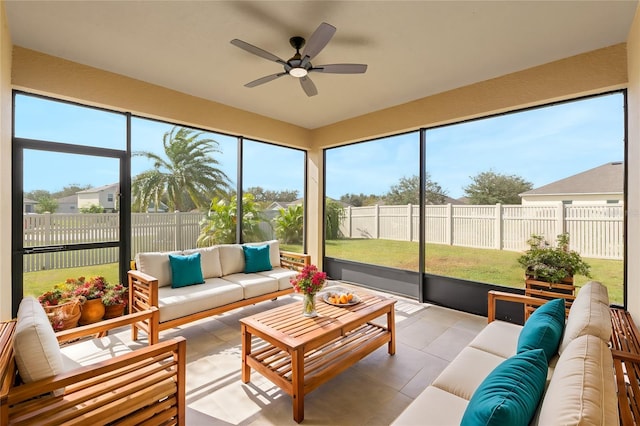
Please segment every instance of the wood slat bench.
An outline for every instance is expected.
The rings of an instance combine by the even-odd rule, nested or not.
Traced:
[[[620,421],[623,426],[637,424],[640,420],[640,333],[629,312],[619,308],[612,308],[611,313],[612,329],[611,344],[618,394]]]

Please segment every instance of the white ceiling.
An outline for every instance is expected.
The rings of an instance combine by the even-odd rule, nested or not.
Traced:
[[[638,1],[248,1],[5,1],[13,44],[131,77],[308,128],[314,128],[566,57],[626,41]],[[295,53],[287,40],[296,34],[308,38],[322,21],[337,26],[337,32],[325,49],[313,60],[314,65],[330,63],[367,63],[368,71],[361,75],[310,74],[319,92],[316,97],[307,97],[294,77],[287,76],[254,88],[243,87],[245,83],[282,70],[280,65],[250,54],[230,44],[231,39],[238,38],[287,60]]]

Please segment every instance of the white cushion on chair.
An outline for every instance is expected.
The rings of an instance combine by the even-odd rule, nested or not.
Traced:
[[[38,300],[32,297],[25,297],[21,302],[18,310],[17,321],[14,338],[14,354],[18,370],[23,381],[29,383],[59,374],[64,371],[63,361],[60,349],[55,333],[45,312]]]

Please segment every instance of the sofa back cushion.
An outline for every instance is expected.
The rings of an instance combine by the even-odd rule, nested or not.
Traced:
[[[169,259],[169,254],[181,254],[180,250],[170,252],[154,252],[138,253],[136,256],[136,267],[139,271],[152,276],[158,280],[158,287],[170,286],[172,282],[172,274]]]
[[[539,410],[537,424],[542,425],[559,424],[586,425],[610,425],[619,424],[617,399],[612,357],[611,352],[607,344],[598,337],[590,335],[583,335],[572,340],[563,352],[559,358]]]
[[[47,315],[37,299],[30,297],[26,297],[21,301],[18,311],[13,347],[15,359],[20,376],[25,383],[29,383],[54,376],[63,372],[64,368],[63,360],[59,345]]]
[[[220,250],[218,246],[212,246],[203,248],[184,250],[182,254],[189,255],[195,253],[200,253],[201,257],[201,266],[204,279],[222,277],[222,269],[220,259]]]
[[[599,283],[592,281],[580,289],[569,311],[565,328],[565,332],[559,347],[558,351],[561,355],[566,347],[576,338],[580,336],[590,334],[598,337],[607,343],[611,335],[611,328],[610,309],[607,303],[602,302],[603,290],[604,286]]]
[[[245,265],[244,252],[242,246],[238,244],[224,244],[218,246],[220,251],[219,252],[222,271],[222,276],[244,272]]]
[[[279,240],[269,240],[269,241],[253,243],[245,243],[246,246],[261,246],[267,244],[269,247],[269,255],[270,259],[271,267],[274,268],[280,267],[280,257]]]

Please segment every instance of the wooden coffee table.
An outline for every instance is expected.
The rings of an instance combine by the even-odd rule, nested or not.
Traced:
[[[348,368],[367,355],[386,343],[390,355],[395,354],[395,317],[394,308],[395,300],[376,295],[357,292],[362,302],[351,306],[339,307],[327,304],[318,297],[317,304],[318,317],[309,318],[302,316],[302,302],[293,303],[241,319],[242,343],[242,382],[249,383],[251,367],[274,383],[292,397],[294,420],[299,423],[304,419],[304,396],[319,386]],[[386,326],[375,324],[370,321],[386,314]]]

